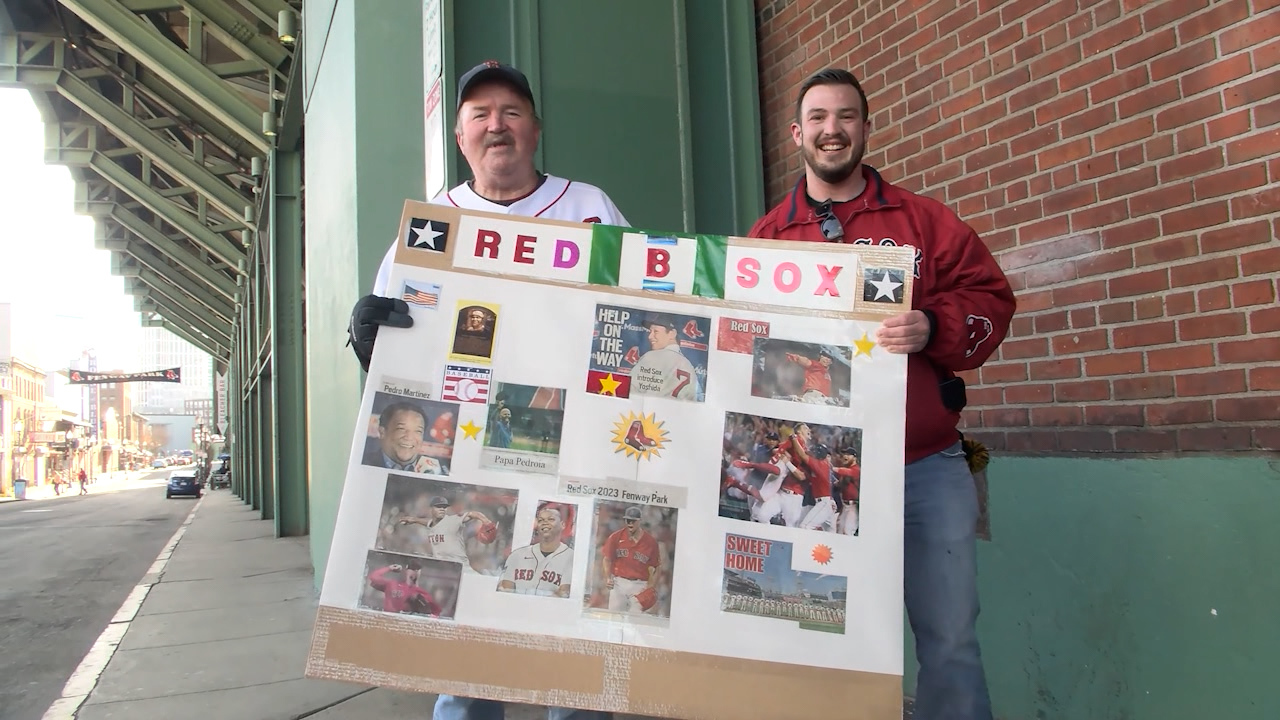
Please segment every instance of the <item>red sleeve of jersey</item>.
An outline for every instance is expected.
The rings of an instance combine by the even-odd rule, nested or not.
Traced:
[[[386,587],[387,581],[385,576],[390,572],[390,566],[374,570],[369,577],[369,581],[372,587],[376,590],[383,591]]]
[[[1007,279],[988,249],[975,232],[946,207],[938,204],[932,212],[936,236],[931,255],[924,260],[931,263],[932,287],[917,305],[918,309],[931,311],[936,319],[933,336],[923,353],[937,366],[952,372],[977,368],[987,360],[1005,337],[1016,307],[1015,297]]]
[[[837,467],[833,470],[838,476],[854,480],[860,480],[860,467]]]
[[[617,533],[609,535],[602,549],[603,556],[611,561],[614,557],[617,543]]]

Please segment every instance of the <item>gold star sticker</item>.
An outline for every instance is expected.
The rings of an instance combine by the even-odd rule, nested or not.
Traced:
[[[482,426],[475,425],[473,421],[469,420],[465,424],[458,426],[464,433],[464,438],[471,439],[478,439],[478,432],[483,429]]]
[[[869,340],[866,332],[864,332],[862,338],[854,341],[854,344],[856,348],[855,357],[859,355],[866,354],[869,358],[871,355],[871,351],[877,344],[873,341]]]
[[[621,384],[621,382],[615,379],[611,372],[605,377],[600,379],[600,394],[605,395],[612,395],[616,397],[616,390]]]

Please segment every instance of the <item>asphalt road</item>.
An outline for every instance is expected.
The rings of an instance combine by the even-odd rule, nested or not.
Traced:
[[[133,482],[104,487],[90,486],[91,495],[0,503],[0,720],[40,720],[81,660],[193,507],[194,498],[164,499],[164,484],[168,470],[149,472]]]

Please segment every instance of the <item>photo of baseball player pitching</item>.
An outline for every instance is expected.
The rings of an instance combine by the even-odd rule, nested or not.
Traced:
[[[720,482],[720,517],[820,531],[857,535],[861,475],[862,433],[860,429],[816,424],[730,412],[726,416]]]
[[[377,392],[374,399],[362,464],[396,471],[438,475],[449,475],[459,405],[454,404]]]
[[[760,337],[754,339],[751,387],[752,396],[805,403],[844,407],[850,407],[851,353],[850,348]]]
[[[459,563],[464,571],[497,576],[501,570],[511,549],[517,494],[515,490],[462,484],[396,475],[388,476],[375,544],[377,549]]]
[[[591,562],[588,568],[589,586],[585,595],[585,607],[590,610],[664,619],[669,617],[671,604],[672,570],[676,538],[678,512],[675,508],[610,501],[596,501],[595,506]]]
[[[606,392],[617,397],[651,396],[702,402],[705,393],[710,327],[710,318],[641,310],[617,306],[597,305],[587,391],[598,394]],[[603,379],[608,387],[600,385]]]
[[[725,544],[721,607],[723,611],[796,621],[802,629],[844,634],[845,629],[847,581],[844,577],[792,570],[792,543],[727,534]]]
[[[572,543],[573,506],[543,501],[540,505],[535,518],[532,544],[513,550],[507,560],[496,590],[502,592],[563,598],[570,598],[574,559]]]
[[[386,612],[418,615],[444,619],[454,619],[461,576],[461,566],[456,563],[376,551],[370,551],[367,556],[359,607]]]

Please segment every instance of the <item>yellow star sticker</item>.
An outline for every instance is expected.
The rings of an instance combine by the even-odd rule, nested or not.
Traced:
[[[614,378],[611,372],[605,377],[600,379],[600,394],[605,395],[612,395],[616,397],[616,390],[622,383]]]
[[[869,340],[866,332],[864,332],[862,338],[854,341],[854,344],[856,348],[855,357],[859,355],[866,354],[869,358],[871,355],[871,351],[877,344],[873,341]]]
[[[458,426],[464,433],[464,438],[471,439],[478,439],[478,432],[483,429],[482,426],[475,425],[473,421],[469,420],[465,424]]]

